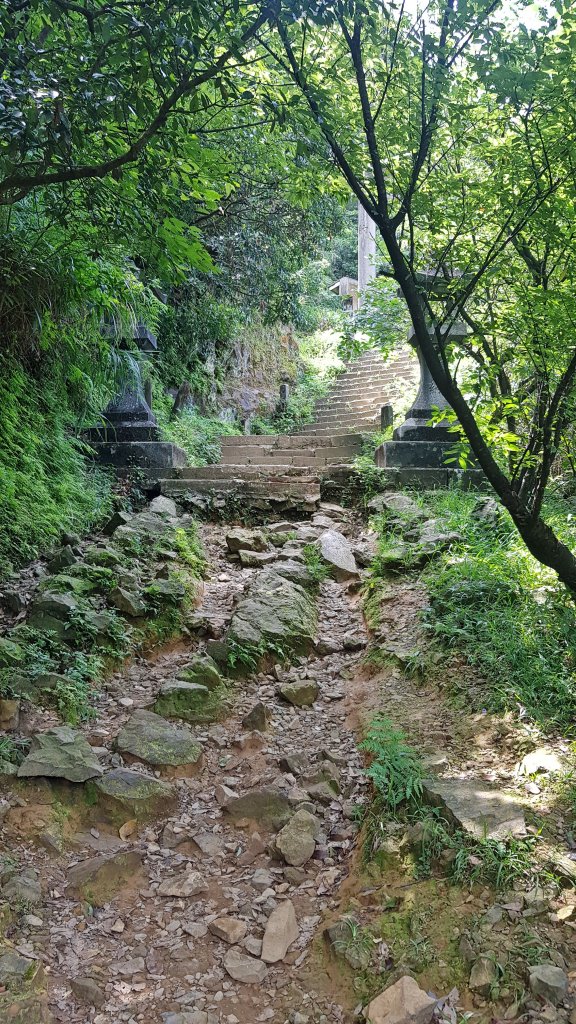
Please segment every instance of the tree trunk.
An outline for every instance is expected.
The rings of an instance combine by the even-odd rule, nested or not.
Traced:
[[[418,287],[401,251],[389,221],[381,218],[378,224],[395,272],[395,276],[408,307],[417,341],[432,376],[441,393],[453,409],[468,440],[470,447],[487,479],[509,513],[528,549],[538,561],[553,569],[576,602],[576,556],[558,537],[539,515],[535,516],[514,489],[509,479],[501,469],[484,440],[473,413],[450,373],[446,371],[427,325]]]

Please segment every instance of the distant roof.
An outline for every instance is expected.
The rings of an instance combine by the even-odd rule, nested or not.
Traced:
[[[356,295],[358,291],[358,281],[348,276],[343,276],[328,289],[335,292],[340,296]]]

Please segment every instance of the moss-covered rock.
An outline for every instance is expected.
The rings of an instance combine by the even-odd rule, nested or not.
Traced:
[[[264,653],[268,649],[289,653],[307,653],[312,647],[316,631],[317,619],[315,603],[312,597],[303,587],[277,574],[274,570],[266,569],[257,575],[250,585],[247,595],[240,600],[232,618],[227,635],[227,642],[240,649]]]
[[[101,779],[87,784],[87,800],[96,802],[112,820],[125,820],[126,816],[135,817],[139,820],[147,820],[172,811],[177,805],[177,792],[173,785],[136,771],[124,768],[117,768],[106,773]]]
[[[202,748],[196,741],[191,731],[185,727],[176,727],[160,716],[151,712],[140,710],[135,712],[122,728],[116,739],[116,749],[125,755],[127,754],[159,768],[182,768],[182,774],[191,775],[200,770],[202,762]]]
[[[222,677],[214,660],[208,656],[197,655],[181,670],[178,673],[176,679],[202,686],[210,690],[214,689],[222,684]]]
[[[83,735],[67,726],[60,726],[34,736],[30,752],[18,769],[18,776],[23,777],[33,777],[37,776],[64,779],[72,782],[81,783],[101,775],[102,769],[97,757]]]
[[[226,535],[226,543],[230,552],[237,553],[241,551],[264,552],[268,550],[268,541],[264,532],[256,529],[239,528],[230,529]]]
[[[161,607],[167,605],[179,606],[183,601],[186,595],[186,590],[183,584],[179,580],[173,579],[162,579],[158,578],[144,590],[144,595],[149,604],[154,607]]]
[[[27,625],[39,631],[51,631],[60,639],[72,643],[76,637],[76,630],[73,619],[78,612],[80,607],[78,598],[73,594],[53,591],[45,593],[36,597],[31,605],[27,621]]]
[[[85,551],[84,560],[87,564],[107,568],[113,568],[122,564],[122,555],[117,551],[109,547],[102,547],[92,546]]]
[[[24,659],[24,650],[20,645],[6,638],[2,637],[0,640],[0,669],[14,667],[20,665]]]
[[[218,716],[220,702],[218,689],[211,691],[205,686],[178,680],[172,680],[163,685],[153,707],[154,713],[170,718],[178,718],[193,723],[207,723],[215,720]]]

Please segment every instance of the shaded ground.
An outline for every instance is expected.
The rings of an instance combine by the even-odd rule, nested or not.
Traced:
[[[13,857],[40,870],[43,897],[7,929],[16,952],[41,958],[47,970],[50,1009],[55,1021],[102,1023],[188,1024],[188,1019],[162,1016],[196,1010],[193,1024],[352,1022],[357,1007],[398,972],[413,972],[422,986],[443,997],[457,985],[461,1007],[491,1017],[493,1006],[466,988],[470,968],[459,949],[468,929],[477,932],[496,898],[488,888],[460,889],[441,877],[417,880],[400,825],[388,821],[373,859],[365,863],[356,807],[368,804],[369,790],[355,741],[373,714],[382,711],[403,729],[427,762],[450,776],[472,777],[515,789],[541,815],[549,814],[549,836],[564,837],[565,827],[546,792],[526,794],[526,780],[515,773],[521,754],[536,745],[533,735],[507,721],[483,715],[469,717],[447,699],[455,671],[474,684],[464,666],[430,664],[418,617],[427,597],[419,584],[400,579],[381,595],[370,641],[364,624],[357,586],[324,581],[319,596],[319,634],[334,653],[302,659],[290,670],[279,666],[234,685],[223,721],[194,731],[205,752],[201,774],[178,781],[178,809],[145,826],[130,826],[124,839],[78,793],[43,782],[12,787],[19,796],[4,819],[3,841]],[[84,731],[107,765],[121,763],[112,741],[134,709],[149,707],[160,686],[207,644],[191,635],[188,641],[163,647],[112,676],[98,705],[98,717]],[[223,786],[238,794],[279,780],[292,786],[294,803],[307,801],[321,823],[315,854],[303,867],[287,867],[273,850],[273,834],[248,820],[235,826],[222,812]],[[259,985],[236,982],[222,966],[230,945],[209,933],[210,922],[224,913],[248,925],[241,951],[257,956],[269,913],[289,898],[294,904],[300,933],[282,962],[269,966]],[[576,946],[572,920],[553,921],[557,909],[575,902],[569,889],[546,898],[536,914],[525,914],[534,905],[505,896],[511,908],[485,930],[486,948],[494,952],[520,942],[528,927],[542,949],[552,949],[570,971]],[[211,568],[196,615],[213,640],[220,636],[245,585],[256,572],[226,558],[223,529],[209,525],[203,531]],[[87,857],[120,849],[139,852],[143,867],[122,880],[114,899],[99,909],[67,892],[70,866]],[[374,942],[368,967],[328,950],[322,931],[345,914],[353,914]],[[311,707],[293,708],[277,696],[278,682],[316,680],[321,692]],[[207,889],[193,896],[168,897],[157,892],[160,884],[191,869],[199,871]],[[306,795],[310,775],[328,762],[341,792]],[[242,719],[259,701],[269,710],[269,726],[264,735],[242,727]],[[104,1001],[98,1006],[70,991],[72,979],[95,981]],[[499,988],[500,1013],[517,998],[513,980]],[[279,763],[291,754],[303,755],[308,768]],[[537,1003],[513,1010],[537,1019],[541,1009]],[[567,1012],[554,1010],[541,1020],[567,1019]],[[29,727],[43,724],[39,714]]]

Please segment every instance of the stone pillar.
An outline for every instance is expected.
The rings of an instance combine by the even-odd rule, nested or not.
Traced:
[[[416,398],[403,423],[393,431],[393,440],[382,445],[376,452],[376,464],[392,471],[392,477],[398,477],[399,481],[414,484],[420,482],[425,486],[446,485],[450,475],[457,471],[453,467],[447,466],[445,460],[457,439],[450,429],[450,422],[441,419],[432,426],[429,422],[435,409],[448,409],[449,405],[435,384],[424,358],[418,347],[412,330],[409,335],[409,341],[417,351],[420,365],[420,384]],[[464,323],[454,323],[447,331],[447,338],[463,338],[470,332]]]
[[[84,438],[91,444],[96,459],[102,463],[112,465],[120,469],[131,468],[172,468],[187,465],[186,454],[174,444],[161,441],[156,419],[150,407],[151,391],[143,383],[140,367],[136,359],[128,357],[131,373],[122,383],[119,393],[112,399],[102,414],[102,425],[90,428],[84,432]],[[145,325],[138,324],[134,330],[132,339],[142,353],[149,354],[157,349],[156,338]],[[120,339],[119,348],[130,351],[127,341]]]
[[[376,239],[376,226],[359,202],[358,207],[358,307],[362,304],[364,291],[368,283],[376,277],[376,256],[377,252]]]

